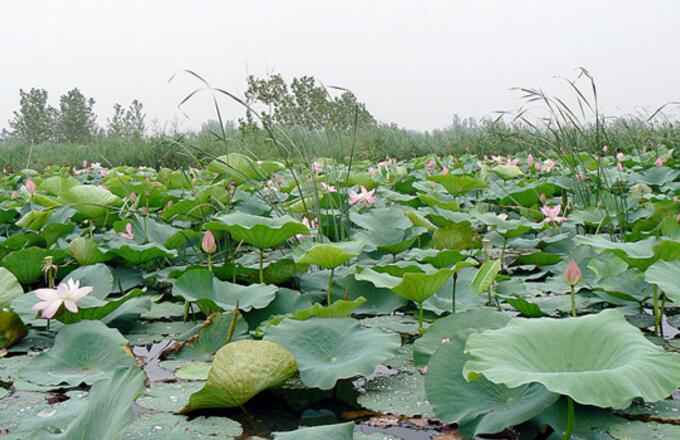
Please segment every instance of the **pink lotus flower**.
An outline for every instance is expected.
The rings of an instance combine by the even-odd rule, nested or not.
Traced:
[[[546,172],[551,172],[556,164],[553,160],[549,159],[546,159],[543,163],[543,171]]]
[[[503,159],[502,156],[498,155],[492,155],[491,160],[492,158],[492,161],[499,164],[502,163]]]
[[[18,198],[18,194],[17,191],[13,191],[11,194],[11,199],[14,200]]]
[[[420,373],[423,375],[427,374],[428,370],[428,366],[424,366],[419,368]]]
[[[337,188],[335,186],[327,184],[328,183],[322,182],[320,184],[321,188],[328,192],[337,192]]]
[[[541,166],[540,162],[535,162],[534,165],[535,170],[540,171],[541,167]]]
[[[619,161],[623,160],[624,157],[624,153],[620,152],[617,152],[616,157],[617,160]]]
[[[80,282],[69,279],[66,283],[60,283],[56,289],[45,288],[36,290],[35,295],[42,300],[32,307],[33,311],[42,310],[42,318],[51,319],[56,313],[62,304],[71,312],[78,313],[77,303],[84,297],[93,291],[93,287],[89,286],[80,287]]]
[[[662,157],[658,157],[655,161],[655,166],[658,167],[664,166],[669,157],[666,156],[660,156]]]
[[[566,270],[565,275],[566,280],[569,285],[572,286],[576,285],[581,279],[582,275],[581,271],[576,262],[572,259],[569,264]]]
[[[518,165],[519,161],[518,159],[513,159],[515,158],[508,157],[507,160],[507,164],[511,166],[515,166]]]
[[[132,192],[130,195],[130,200],[134,203],[136,203],[138,199],[136,192]]]
[[[508,215],[505,213],[501,213],[496,216],[502,220],[506,220],[508,219]]]
[[[83,160],[82,164],[82,168],[84,169],[88,168],[88,162],[87,160]]]
[[[544,221],[547,223],[560,223],[563,221],[567,220],[567,217],[561,216],[559,215],[561,211],[561,204],[559,204],[552,208],[547,205],[543,206],[540,210],[544,215],[545,217]]]
[[[447,338],[442,338],[441,341],[442,344],[448,343],[452,340],[450,338],[446,337]]]
[[[376,167],[369,167],[368,170],[369,174],[373,175],[371,176],[376,176],[378,172]]]
[[[377,202],[377,198],[375,195],[376,189],[369,191],[362,185],[360,188],[360,194],[351,189],[348,191],[349,197],[349,201],[351,206],[358,204],[360,204],[365,207],[367,207]]]
[[[534,162],[534,158],[532,154],[528,154],[527,159],[527,163],[529,167],[529,168],[533,167]]]
[[[30,178],[27,179],[25,186],[27,191],[32,194],[36,191],[37,187],[34,181]]]
[[[315,162],[312,163],[311,167],[314,172],[317,173],[323,170],[323,167],[321,163],[315,161]]]
[[[134,240],[134,236],[132,224],[131,223],[127,223],[125,228],[125,232],[120,233],[121,237],[122,237],[129,240]]]
[[[622,169],[623,171],[624,166],[622,162],[617,162],[616,165],[617,169],[621,171]]]
[[[208,254],[215,253],[217,248],[215,238],[213,234],[209,229],[204,234],[203,239],[202,237],[201,247],[204,252]]]
[[[431,174],[435,172],[437,167],[436,163],[434,161],[430,160],[428,160],[425,164],[424,166],[427,171]]]
[[[449,170],[448,167],[444,166],[442,169],[441,174],[443,175],[447,175],[449,174]]]

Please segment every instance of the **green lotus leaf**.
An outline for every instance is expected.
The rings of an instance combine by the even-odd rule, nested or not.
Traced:
[[[426,399],[423,376],[418,373],[404,371],[395,375],[385,376],[379,376],[366,382],[363,387],[366,391],[358,396],[357,403],[367,409],[377,412],[412,417],[414,416],[433,417],[434,413]]]
[[[169,358],[180,360],[201,360],[208,361],[213,359],[215,353],[226,344],[229,332],[233,322],[234,312],[227,312],[212,314],[194,330],[182,335],[179,340],[166,349],[163,353]],[[248,325],[242,317],[239,317],[233,331],[232,340],[233,341],[248,337]]]
[[[464,350],[471,356],[464,368],[464,375],[469,381],[481,375],[493,382],[513,387],[531,383],[542,383],[548,390],[568,396],[578,403],[620,409],[629,406],[634,398],[638,397],[650,402],[661,400],[670,395],[680,384],[680,355],[666,352],[660,347],[646,339],[638,329],[629,324],[621,312],[611,309],[607,309],[595,315],[564,319],[542,318],[534,319],[514,318],[504,328],[471,335]]]
[[[366,298],[360,297],[355,300],[337,300],[330,305],[326,306],[316,303],[307,308],[297,310],[293,313],[284,314],[272,316],[269,320],[264,322],[258,329],[258,336],[264,333],[267,327],[273,325],[277,325],[282,321],[287,318],[298,320],[304,320],[312,317],[327,318],[345,318],[350,317],[355,309],[366,302]]]
[[[402,208],[394,206],[387,208],[378,208],[372,209],[364,213],[354,211],[350,213],[350,220],[358,226],[369,231],[380,231],[385,229],[398,230],[405,230],[411,228],[413,225]]]
[[[656,239],[652,237],[636,242],[615,242],[610,240],[608,236],[600,235],[584,236],[580,235],[575,238],[576,243],[593,247],[597,250],[611,253],[624,260],[630,265],[639,269],[644,270],[654,262],[654,246]]]
[[[311,318],[303,321],[286,319],[277,326],[269,328],[264,339],[272,341],[286,348],[295,356],[302,381],[308,386],[325,390],[333,388],[338,380],[372,373],[379,363],[393,356],[401,345],[400,337],[395,334],[386,333],[376,329],[364,329],[359,326],[359,321],[349,318]]]
[[[14,275],[10,271],[3,267],[0,267],[0,308],[7,307],[10,305],[13,299],[21,296],[24,292],[22,286]]]
[[[257,165],[251,158],[240,153],[229,153],[229,154],[217,157],[208,166],[208,170],[225,175],[229,179],[235,180],[239,183],[249,180],[258,178],[259,177]]]
[[[16,223],[16,225],[25,229],[35,231],[39,231],[47,223],[51,216],[54,210],[32,210],[27,213],[20,219]]]
[[[173,288],[173,295],[182,297],[186,300],[197,303],[202,307],[209,309],[217,306],[226,310],[234,309],[238,300],[240,310],[262,309],[272,302],[278,290],[277,286],[262,284],[252,284],[248,286],[244,286],[217,279],[208,269],[201,268],[187,271],[175,281]]]
[[[490,434],[499,432],[510,426],[517,425],[538,415],[558,399],[559,395],[550,392],[540,384],[532,384],[511,388],[491,382],[483,377],[468,383],[462,375],[463,367],[467,359],[464,354],[464,342],[454,338],[450,342],[442,343],[430,359],[425,380],[425,389],[427,397],[438,417],[447,423],[457,423],[465,438],[472,438],[481,433]]]
[[[2,259],[2,265],[7,269],[14,274],[18,281],[23,285],[30,285],[42,278],[43,274],[42,268],[45,257],[52,256],[55,264],[60,264],[69,253],[63,249],[44,249],[36,247],[30,247],[25,249],[15,251],[8,254]]]
[[[295,261],[300,264],[312,264],[317,265],[325,269],[333,269],[340,266],[359,254],[363,247],[363,241],[350,241],[349,242],[319,243],[311,245],[302,244],[297,250]]]
[[[498,194],[501,199],[499,203],[500,206],[517,205],[524,207],[530,207],[540,203],[541,195],[543,194],[547,197],[551,197],[558,189],[558,187],[552,183],[544,181],[537,181],[537,182],[520,186],[515,186],[499,188],[500,190]]]
[[[20,341],[24,337],[28,334],[28,330],[19,316],[14,312],[8,309],[0,307],[0,349],[8,348]]]
[[[420,303],[430,297],[441,288],[454,273],[451,269],[440,269],[430,273],[409,272],[400,277],[378,272],[364,267],[360,272],[355,275],[355,279],[368,281],[380,288],[388,288],[400,297]]]
[[[471,333],[478,333],[488,329],[495,329],[504,327],[511,318],[507,314],[488,309],[476,309],[455,314],[439,319],[432,324],[424,335],[416,340],[414,344],[413,359],[416,367],[420,368],[427,365],[431,356],[444,341],[449,340],[456,340],[464,344]]]
[[[405,212],[406,215],[414,226],[419,227],[423,227],[429,232],[433,232],[438,228],[424,216],[417,212],[418,211],[410,210]]]
[[[94,239],[83,237],[78,237],[69,244],[68,248],[71,253],[78,263],[84,266],[103,262],[109,259],[110,257],[104,254],[98,247],[97,243]]]
[[[140,296],[146,291],[142,289],[134,289],[125,295],[116,299],[100,301],[92,301],[95,297],[85,297],[79,304],[79,308],[78,312],[74,313],[68,311],[63,308],[55,315],[56,319],[65,324],[71,324],[82,321],[89,320],[99,320],[112,327],[118,327],[112,322],[116,317],[121,318],[118,312],[128,304],[136,300],[141,300]],[[137,317],[149,307],[144,307],[136,312]]]
[[[488,188],[488,184],[483,180],[471,176],[447,174],[443,175],[428,176],[428,180],[441,184],[448,192],[456,196],[463,195],[471,191],[480,190]]]
[[[205,386],[199,391],[191,395],[187,404],[179,412],[185,413],[204,408],[228,408],[241,406],[261,391],[277,386],[293,375],[297,369],[295,359],[288,350],[270,341],[262,340],[241,340],[226,345],[217,352]]]
[[[224,230],[230,232],[233,238],[238,241],[243,241],[254,246],[259,249],[271,248],[279,245],[298,234],[309,234],[309,229],[302,223],[287,215],[274,218],[258,216],[240,212],[233,212],[228,214],[218,217],[213,221],[206,223],[205,228],[211,230]]]
[[[491,287],[501,269],[501,264],[500,260],[488,260],[480,267],[471,284],[472,289],[479,293],[484,293]]]
[[[110,372],[109,377],[97,381],[92,387],[81,410],[74,413],[70,422],[60,434],[48,436],[49,439],[65,440],[78,439],[121,439],[132,423],[134,419],[133,405],[135,400],[144,390],[144,372],[136,367],[120,368]]]
[[[612,411],[591,406],[587,406],[576,404],[574,406],[574,430],[571,437],[572,440],[609,440],[612,438],[606,434],[610,428],[625,422],[625,419],[614,415]],[[544,412],[534,419],[534,421],[541,424],[550,426],[554,431],[552,438],[558,439],[562,438],[566,429],[566,423],[568,416],[568,398],[562,397],[550,407],[546,408]],[[647,440],[647,436],[643,438]]]
[[[609,428],[607,432],[614,440],[637,440],[660,439],[667,439],[680,438],[680,426],[670,424],[653,422],[633,421],[625,421]]]
[[[644,278],[648,283],[657,285],[664,293],[664,294],[676,304],[680,304],[680,285],[677,283],[680,278],[680,261],[665,261],[661,260],[656,262],[649,267],[645,272]]]
[[[121,240],[123,239],[117,239],[112,241],[108,245],[108,249],[106,252],[107,257],[120,257],[131,265],[139,265],[162,258],[175,258],[177,255],[177,251],[168,249],[163,246],[151,243],[145,244],[139,244]]]
[[[442,228],[438,228],[434,233],[432,239],[432,246],[436,249],[462,250],[471,248],[475,246],[476,242],[475,238],[477,234],[476,230],[467,222],[463,222],[459,223],[453,223]]]
[[[189,420],[184,416],[161,412],[161,413],[141,413],[125,433],[124,440],[175,440],[205,438],[239,438],[243,433],[241,426],[238,422],[225,417],[213,416],[207,417],[201,416]]]
[[[520,177],[524,175],[524,174],[517,165],[499,165],[492,168],[491,171],[501,177],[505,179],[512,179]]]
[[[113,275],[109,267],[104,264],[94,264],[96,265],[83,266],[71,272],[64,278],[64,282],[70,279],[80,282],[80,286],[89,286],[93,287],[93,291],[87,296],[103,299],[107,297],[113,290]]]
[[[62,327],[56,337],[52,349],[35,357],[23,370],[21,377],[29,382],[40,385],[53,386],[64,384],[71,386],[77,386],[82,383],[91,384],[102,379],[110,378],[117,368],[136,366],[136,361],[130,350],[128,342],[117,330],[111,329],[99,321],[82,321],[75,324]]]
[[[95,185],[76,185],[61,194],[60,198],[63,203],[71,206],[82,214],[89,218],[95,218],[104,215],[110,209],[122,205],[122,200],[108,190]]]
[[[274,440],[317,440],[321,439],[328,440],[353,440],[355,423],[350,422],[336,424],[311,427],[304,427],[293,431],[283,432],[274,432]]]

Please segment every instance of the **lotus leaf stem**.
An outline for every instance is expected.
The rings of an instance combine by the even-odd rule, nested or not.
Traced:
[[[653,287],[653,304],[654,326],[654,334],[657,335],[659,334],[659,311],[658,292],[658,288],[655,284]]]
[[[423,325],[423,301],[419,301],[419,308],[418,327],[418,332],[421,337],[424,333]]]
[[[264,282],[263,266],[264,256],[264,250],[260,248],[259,253],[259,281],[262,285]]]
[[[453,275],[452,297],[452,314],[456,314],[456,286],[458,274],[456,271]]]
[[[573,285],[570,285],[571,303],[571,313],[572,317],[576,317],[577,315],[576,311],[575,296],[575,290]]]
[[[574,402],[571,397],[567,397],[568,400],[567,405],[568,405],[567,422],[566,428],[563,436],[563,440],[570,440],[574,429]]]
[[[334,275],[334,267],[331,271],[328,282],[327,291],[327,305],[330,306],[332,300],[331,296],[331,292]]]

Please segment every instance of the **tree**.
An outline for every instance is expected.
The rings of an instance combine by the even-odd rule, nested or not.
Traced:
[[[58,140],[62,142],[77,143],[83,143],[89,141],[97,132],[96,119],[93,109],[95,101],[93,98],[87,98],[80,92],[78,88],[74,88],[61,96],[60,101],[56,130]]]
[[[32,88],[28,93],[20,89],[20,109],[13,112],[14,118],[8,122],[9,124],[19,138],[31,144],[38,144],[50,140],[53,136],[54,127],[57,116],[57,111],[52,107],[47,104],[48,92],[43,89]]]
[[[248,87],[245,93],[246,102],[252,109],[247,111],[245,120],[240,121],[242,131],[252,129],[258,126],[258,119],[267,124],[288,127],[300,127],[312,130],[347,130],[352,128],[356,125],[374,125],[376,122],[363,103],[358,102],[355,95],[349,91],[345,91],[339,96],[331,96],[327,89],[316,81],[313,76],[304,76],[292,79],[289,86],[279,74],[275,74],[262,78],[257,78],[251,75],[247,79]]]
[[[108,120],[108,125],[107,129],[109,136],[120,138],[143,138],[146,128],[145,122],[146,116],[143,111],[143,107],[142,103],[134,99],[126,111],[119,103],[114,104],[114,114],[112,118]]]

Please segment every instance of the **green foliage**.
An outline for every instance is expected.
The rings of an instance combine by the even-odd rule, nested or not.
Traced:
[[[29,92],[19,91],[20,95],[20,109],[14,112],[14,118],[10,120],[9,124],[19,138],[30,145],[39,144],[53,138],[56,119],[57,119],[57,110],[47,104],[48,92],[43,89],[32,88]]]
[[[56,122],[56,136],[58,141],[70,143],[83,143],[89,141],[96,133],[97,128],[96,123],[96,117],[94,113],[93,108],[95,101],[93,98],[86,98],[77,87],[60,96],[59,110]]]

